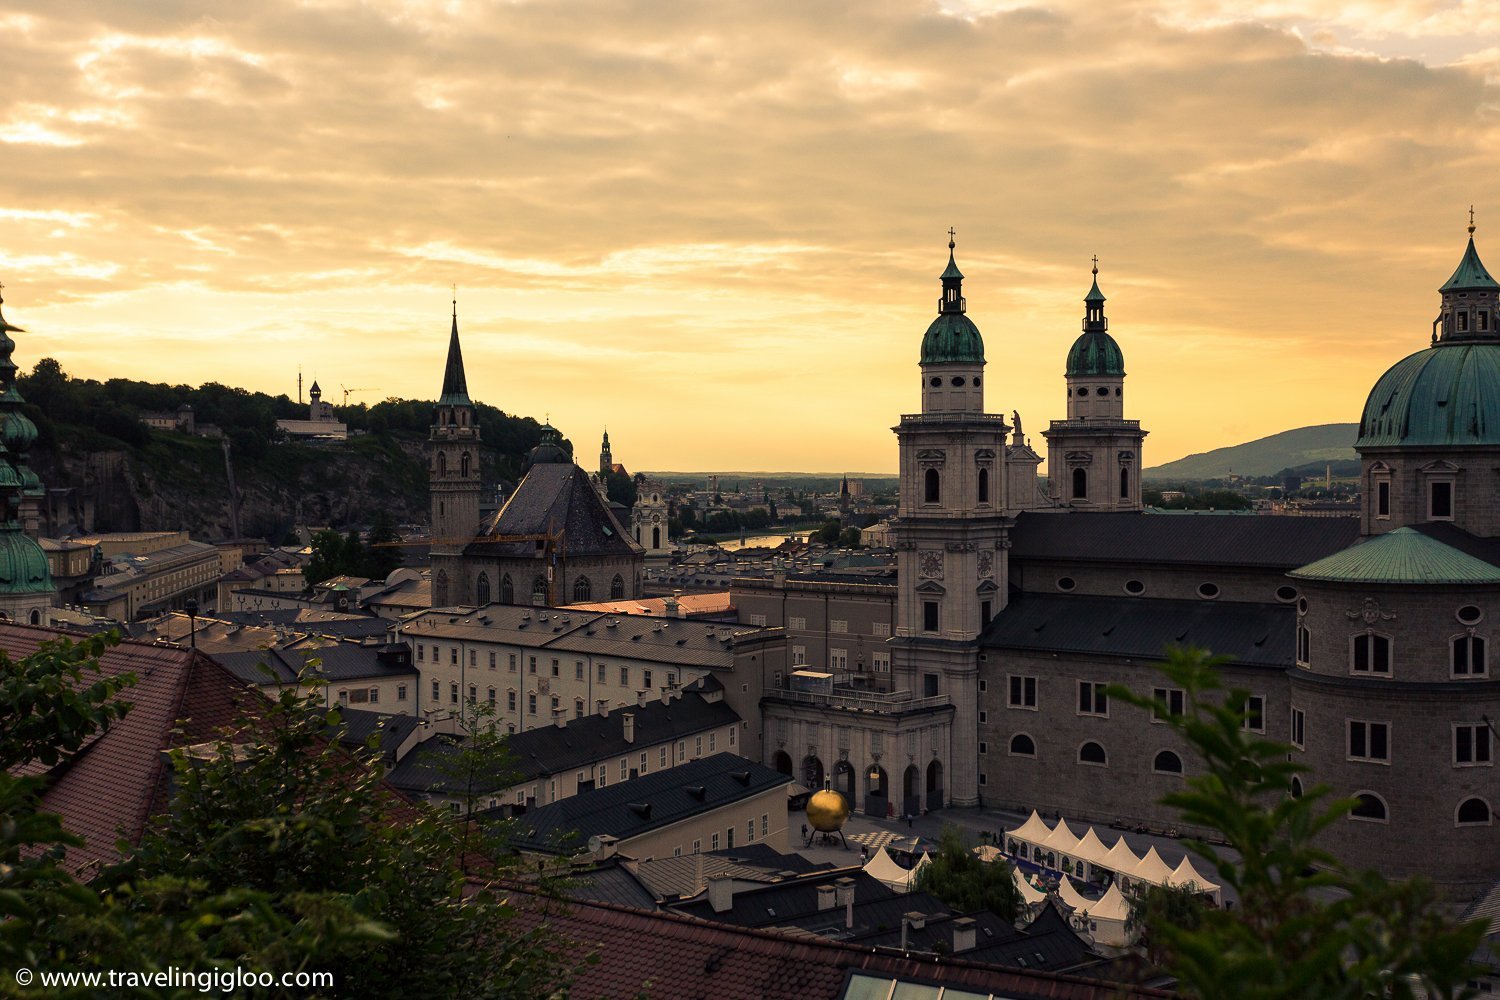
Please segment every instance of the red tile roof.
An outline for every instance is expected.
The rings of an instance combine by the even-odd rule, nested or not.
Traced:
[[[85,845],[68,849],[64,866],[74,872],[117,860],[116,840],[138,841],[150,816],[164,806],[170,767],[162,750],[210,740],[260,700],[258,695],[204,654],[174,647],[127,640],[107,650],[100,659],[101,672],[107,677],[133,672],[138,680],[119,695],[132,706],[124,717],[51,772],[40,804],[43,810],[61,815],[64,827],[85,839]],[[55,629],[0,624],[0,650],[14,660],[32,654],[42,642],[68,635]]]
[[[583,967],[572,987],[573,996],[630,997],[644,991],[655,1000],[715,998],[763,998],[767,1000],[834,1000],[842,994],[848,974],[853,970],[880,977],[936,983],[1023,1000],[1105,1000],[1109,998],[1169,998],[1177,995],[1166,991],[1063,974],[986,966],[957,959],[912,956],[825,939],[734,927],[669,913],[647,912],[609,903],[540,901],[523,892],[511,892],[522,922],[529,926],[544,922],[564,938],[578,944],[577,955],[597,953],[598,961]]]

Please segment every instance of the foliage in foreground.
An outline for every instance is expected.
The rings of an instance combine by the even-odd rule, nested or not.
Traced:
[[[964,831],[954,825],[944,825],[939,841],[939,850],[918,873],[916,886],[917,890],[931,893],[958,912],[969,913],[987,910],[1009,922],[1014,922],[1020,912],[1023,902],[1013,877],[1011,864],[1001,858],[989,863],[982,862],[972,851],[972,845]]]
[[[1186,779],[1184,790],[1164,797],[1188,825],[1220,830],[1229,850],[1191,839],[1187,845],[1212,861],[1221,881],[1240,901],[1233,910],[1204,910],[1196,927],[1158,919],[1148,922],[1148,932],[1160,945],[1184,993],[1194,997],[1327,1000],[1373,997],[1462,997],[1471,955],[1484,933],[1481,922],[1458,927],[1437,914],[1432,888],[1423,881],[1390,882],[1373,872],[1351,872],[1317,844],[1319,833],[1346,820],[1353,800],[1331,798],[1327,786],[1316,786],[1297,798],[1292,779],[1306,769],[1290,761],[1290,746],[1256,736],[1244,728],[1249,695],[1240,689],[1223,693],[1217,668],[1226,661],[1197,649],[1170,649],[1162,669],[1172,686],[1185,691],[1186,711],[1176,716],[1162,703],[1115,686],[1113,696],[1153,711],[1182,735],[1201,760],[1202,772]]]
[[[456,828],[439,813],[415,809],[379,787],[381,768],[375,750],[351,754],[328,739],[325,730],[339,719],[288,692],[257,718],[243,720],[240,737],[172,753],[175,789],[172,808],[125,859],[85,886],[59,866],[63,849],[80,842],[37,806],[42,781],[0,774],[0,967],[71,971],[134,970],[331,972],[332,988],[241,989],[235,995],[261,997],[545,997],[565,991],[572,960],[547,930],[520,928],[511,905],[487,891],[468,892],[460,869]],[[13,683],[0,707],[0,754],[20,764],[78,744],[117,716],[111,684],[77,685],[50,695],[63,710],[41,716],[22,711],[28,695]],[[201,996],[192,985],[151,987],[123,993],[116,989],[18,987],[11,975],[0,976],[0,995],[30,997]],[[75,646],[49,645],[19,665],[5,664],[6,677],[49,677],[79,660]],[[41,734],[46,718],[57,723],[49,739]]]

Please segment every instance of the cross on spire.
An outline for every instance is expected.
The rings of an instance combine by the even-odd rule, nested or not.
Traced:
[[[1093,267],[1092,268],[1092,273],[1097,276],[1098,272],[1098,257],[1096,253],[1092,258]]]
[[[1469,211],[1469,219],[1468,232],[1471,238],[1475,231],[1474,210],[1474,206],[1471,204]]]
[[[954,228],[950,226],[948,233],[950,239],[948,245],[951,251],[956,247],[955,239],[956,233]]]

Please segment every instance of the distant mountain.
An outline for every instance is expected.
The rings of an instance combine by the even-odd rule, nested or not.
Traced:
[[[1145,479],[1195,480],[1222,478],[1232,473],[1244,476],[1269,476],[1286,469],[1325,463],[1358,460],[1352,445],[1358,434],[1358,424],[1338,423],[1297,428],[1245,443],[1188,456],[1173,462],[1144,470]]]

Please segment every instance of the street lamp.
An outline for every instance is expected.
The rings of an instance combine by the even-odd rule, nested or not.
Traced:
[[[185,603],[185,610],[190,619],[190,648],[196,651],[196,617],[199,607],[197,600],[190,596]]]

